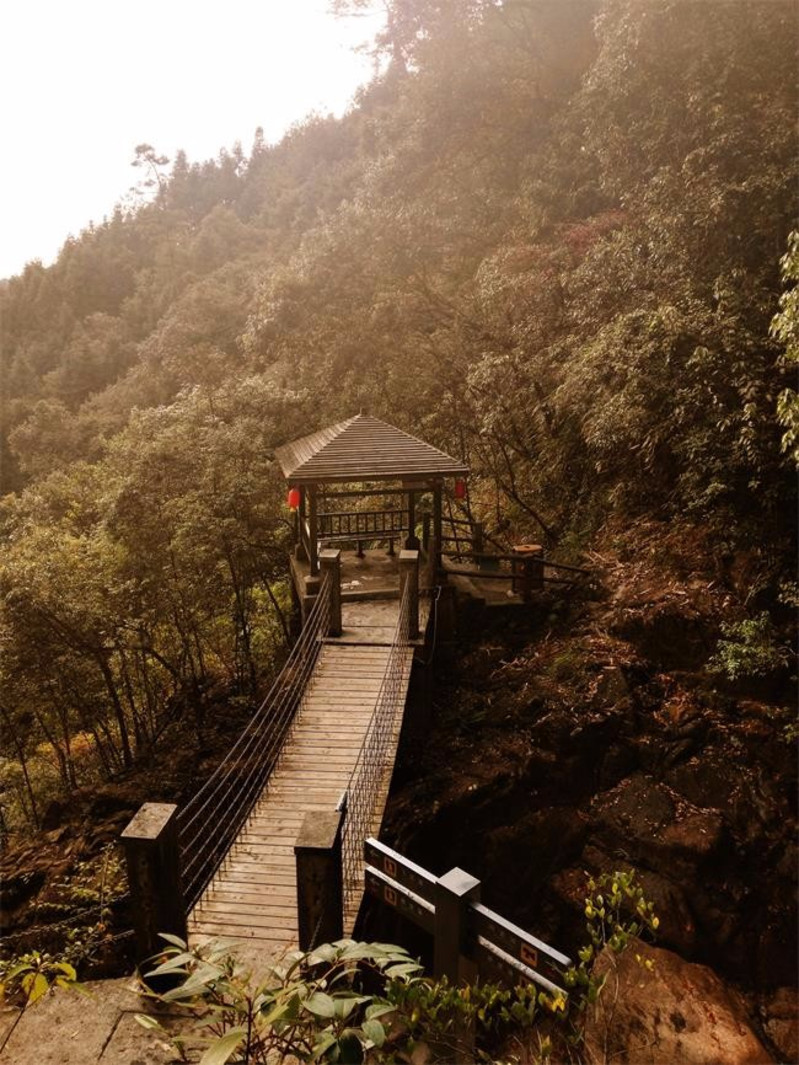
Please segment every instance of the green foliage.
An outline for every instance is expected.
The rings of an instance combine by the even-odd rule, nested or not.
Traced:
[[[197,1020],[197,1033],[171,1038],[183,1052],[197,1044],[205,1048],[203,1063],[228,1061],[259,1063],[274,1060],[274,1055],[289,1055],[303,1061],[355,1062],[410,1061],[417,1043],[424,1042],[446,1060],[465,1054],[464,1032],[476,1031],[479,1060],[493,1060],[479,1045],[508,1033],[531,1028],[541,1015],[565,1016],[566,1000],[529,985],[510,990],[489,984],[460,987],[424,978],[418,965],[399,947],[342,940],[307,953],[293,953],[256,983],[229,953],[230,944],[222,941],[191,951],[176,937],[162,937],[169,942],[161,963],[150,975],[181,977],[178,987],[159,996],[163,1002],[185,1005]],[[139,1022],[151,1028],[159,1022],[142,1015]]]
[[[763,611],[754,617],[738,622],[722,623],[722,637],[718,641],[716,653],[709,661],[708,665],[710,669],[722,674],[732,681],[767,676],[785,667],[789,659],[787,648],[779,643],[777,633],[768,611]]]
[[[35,951],[7,959],[0,959],[0,998],[25,1008],[40,999],[52,989],[79,989],[75,968],[66,960],[54,958],[49,954]]]
[[[621,954],[643,933],[655,934],[659,921],[632,873],[622,871],[589,880],[585,908],[589,944],[579,952],[580,963],[566,974],[566,985],[573,990],[569,998],[530,983],[507,989],[490,983],[458,986],[424,977],[420,967],[401,947],[342,940],[306,953],[295,951],[257,980],[231,955],[231,941],[215,941],[190,951],[178,937],[162,935],[167,944],[150,976],[178,980],[174,989],[156,996],[162,1002],[184,1006],[194,1019],[194,1031],[169,1037],[183,1055],[190,1049],[205,1048],[200,1065],[230,1061],[253,1065],[290,1056],[301,1061],[350,1062],[413,1062],[421,1043],[435,1060],[457,1060],[469,1053],[486,1062],[496,1061],[496,1048],[512,1033],[517,1039],[537,1032],[541,1060],[547,1060],[555,1046],[574,1046],[581,1038],[574,1021],[601,993],[603,981],[590,973],[594,959],[604,947]],[[146,1027],[161,1027],[152,1016],[137,1017]]]
[[[797,25],[790,0],[761,5],[706,5],[683,0],[518,0],[387,0],[385,31],[375,45],[385,66],[343,119],[313,117],[272,147],[258,137],[249,160],[237,149],[200,164],[177,152],[172,169],[149,143],[135,147],[143,195],[66,244],[52,268],[33,263],[0,290],[4,400],[0,421],[3,544],[0,590],[4,727],[0,747],[9,787],[31,825],[53,795],[146,761],[175,720],[192,720],[199,747],[214,692],[254,703],[282,653],[286,526],[273,448],[362,407],[470,460],[477,518],[508,517],[512,538],[554,540],[589,534],[610,515],[645,513],[701,521],[734,548],[758,543],[778,571],[792,556],[796,487],[789,460],[799,440],[795,371],[798,237],[787,242],[781,301],[778,261],[794,223],[798,152],[794,86]],[[342,11],[362,8],[362,0],[341,0]]]
[[[291,954],[256,983],[229,953],[230,944],[222,941],[191,951],[177,937],[163,937],[168,943],[160,963],[149,975],[181,977],[178,986],[160,996],[163,1001],[187,1006],[198,1021],[204,1052],[201,1065],[222,1065],[226,1061],[264,1063],[290,1055],[304,1061],[361,1062],[370,1054],[379,1054],[388,1036],[388,1018],[397,1010],[390,998],[391,989],[411,984],[420,968],[401,948],[343,940],[308,953]],[[363,989],[370,972],[385,985],[386,994],[373,994]],[[183,1050],[192,1036],[173,1039]],[[138,1019],[148,1027],[158,1023],[146,1016]]]
[[[788,369],[799,363],[799,231],[794,231],[789,235],[788,250],[781,260],[783,283],[790,287],[780,296],[780,309],[771,322],[771,334],[784,345],[784,360]],[[799,396],[794,388],[786,387],[780,393],[777,400],[777,410],[778,420],[783,427],[782,448],[799,466]]]
[[[596,1002],[604,985],[604,977],[596,977],[591,970],[597,957],[606,947],[616,954],[624,952],[637,938],[647,934],[654,935],[659,927],[659,919],[654,911],[654,904],[647,900],[633,872],[621,870],[589,878],[584,907],[589,942],[578,951],[579,964],[567,973],[566,982],[568,988],[582,989],[582,996],[579,1000],[579,1010]],[[645,968],[651,969],[652,963],[648,960],[643,962]]]

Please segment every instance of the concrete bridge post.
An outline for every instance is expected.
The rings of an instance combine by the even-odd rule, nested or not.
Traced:
[[[325,549],[318,554],[323,578],[327,575],[331,584],[330,609],[330,618],[327,636],[338,637],[342,634],[341,566],[341,550]]]
[[[343,932],[342,835],[344,813],[340,810],[328,812],[315,812],[306,814],[294,847],[296,867],[298,931],[300,950],[307,951],[321,943],[332,942],[342,938]]]
[[[402,550],[399,556],[400,578],[400,596],[402,602],[408,588],[407,606],[409,617],[409,639],[417,639],[419,635],[419,550]]]
[[[481,881],[456,866],[436,881],[435,896],[434,957],[434,975],[438,979],[446,978],[452,986],[474,980],[477,968],[465,956],[467,952],[467,936],[469,905],[480,901]],[[457,1045],[456,1053],[465,1060],[471,1060],[474,1046],[474,1027],[456,1016],[453,1034]]]
[[[121,835],[125,851],[129,885],[133,908],[136,943],[136,960],[139,965],[163,950],[165,943],[159,937],[159,933],[171,933],[185,940],[187,935],[187,918],[181,880],[179,843],[176,804],[145,803],[140,808]]]

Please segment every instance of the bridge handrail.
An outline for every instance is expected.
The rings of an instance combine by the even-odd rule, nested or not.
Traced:
[[[184,895],[188,911],[194,906],[221,863],[264,788],[281,755],[306,684],[312,672],[329,623],[331,603],[331,582],[325,579],[301,632],[284,665],[265,698],[224,759],[190,801],[179,811],[178,818]]]
[[[344,911],[348,911],[361,888],[363,841],[372,834],[375,803],[380,788],[384,785],[385,755],[396,717],[398,703],[405,704],[405,661],[410,639],[410,608],[413,591],[411,578],[406,581],[401,600],[397,624],[373,714],[362,743],[343,798],[345,803],[342,833],[342,880]]]

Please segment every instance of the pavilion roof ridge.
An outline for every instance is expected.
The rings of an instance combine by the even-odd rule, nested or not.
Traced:
[[[468,473],[468,466],[430,444],[373,416],[360,413],[350,418],[315,432],[276,449],[275,455],[286,478],[294,483],[361,482],[461,475]]]

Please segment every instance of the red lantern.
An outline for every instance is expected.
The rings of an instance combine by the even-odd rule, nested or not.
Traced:
[[[295,487],[290,487],[287,496],[287,504],[289,508],[296,511],[300,505],[301,496],[299,488]]]
[[[464,479],[458,478],[455,482],[454,490],[455,498],[462,501],[466,496],[466,485]]]

